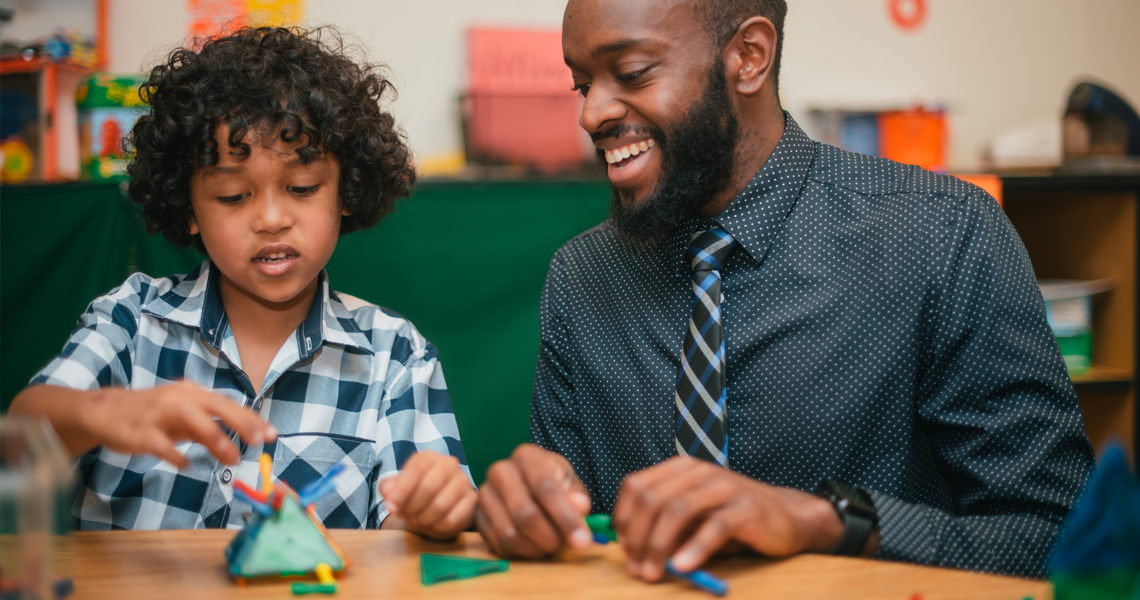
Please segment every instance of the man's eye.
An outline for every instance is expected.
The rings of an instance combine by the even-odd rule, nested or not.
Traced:
[[[298,196],[307,196],[312,194],[316,192],[320,187],[318,184],[313,186],[296,186],[288,187],[287,190],[291,193]]]
[[[630,73],[624,74],[618,74],[615,78],[624,83],[628,83],[633,81],[645,74],[649,69],[642,69],[642,70]]]
[[[220,202],[227,203],[235,203],[240,201],[244,199],[250,195],[248,194],[237,194],[239,195],[223,196],[219,196],[218,199]]]
[[[573,86],[572,91],[578,91],[582,97],[586,97],[588,93],[591,86],[590,84],[581,84]]]

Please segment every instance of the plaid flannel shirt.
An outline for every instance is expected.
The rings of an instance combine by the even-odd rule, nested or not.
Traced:
[[[31,385],[48,384],[86,390],[107,387],[142,389],[181,380],[197,383],[257,412],[281,432],[276,442],[252,447],[233,436],[242,454],[238,467],[222,465],[200,444],[184,442],[177,447],[191,462],[184,471],[149,455],[123,455],[99,446],[79,458],[80,488],[73,509],[82,530],[240,527],[250,507],[233,495],[233,480],[259,486],[258,460],[263,451],[274,457],[274,477],[299,490],[339,462],[346,464],[333,492],[316,502],[316,513],[329,528],[377,528],[388,515],[377,482],[396,473],[412,453],[427,449],[456,456],[470,478],[436,349],[407,320],[394,313],[351,296],[332,292],[323,271],[310,314],[274,358],[261,390],[256,392],[244,372],[218,289],[218,273],[207,260],[188,275],[154,279],[142,274],[132,275],[122,286],[90,303],[60,355],[31,380]]]

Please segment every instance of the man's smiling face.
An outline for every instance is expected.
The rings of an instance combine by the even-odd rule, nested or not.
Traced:
[[[564,54],[576,87],[585,99],[580,124],[593,139],[615,191],[611,215],[618,228],[637,237],[659,236],[695,213],[726,185],[732,170],[737,127],[724,76],[724,67],[700,18],[688,3],[654,0],[571,0],[566,10],[563,27]]]

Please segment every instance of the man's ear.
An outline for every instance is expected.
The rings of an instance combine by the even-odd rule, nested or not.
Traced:
[[[777,31],[769,19],[759,16],[754,16],[743,22],[734,36],[726,46],[724,61],[729,85],[742,95],[753,95],[758,93],[771,75],[777,43]]]

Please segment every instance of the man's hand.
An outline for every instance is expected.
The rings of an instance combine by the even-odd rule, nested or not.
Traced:
[[[497,461],[489,470],[487,480],[481,488],[475,518],[476,526],[493,551],[503,557],[537,558],[553,554],[568,545],[580,549],[592,544],[592,536],[584,521],[590,510],[590,497],[585,487],[577,477],[573,468],[563,456],[530,444],[524,444],[517,447],[509,459]]]
[[[79,404],[78,419],[91,447],[99,445],[123,454],[151,454],[181,469],[189,466],[189,461],[174,448],[177,443],[188,440],[204,445],[219,461],[229,465],[237,464],[240,458],[239,450],[214,417],[235,431],[248,443],[255,446],[276,438],[278,432],[258,415],[228,398],[190,383],[181,382],[142,390],[106,389],[93,393]]]
[[[665,561],[672,557],[675,568],[685,572],[698,568],[715,553],[749,547],[761,554],[775,557],[807,552],[831,552],[842,536],[844,527],[834,509],[826,500],[794,489],[771,486],[711,463],[680,455],[626,477],[620,490],[612,521],[627,557],[627,569],[631,574],[651,582],[663,578]]]
[[[405,463],[400,473],[380,482],[379,490],[391,515],[403,519],[406,529],[435,539],[444,540],[452,539],[471,525],[477,497],[475,490],[455,457],[426,450],[413,454]]]

